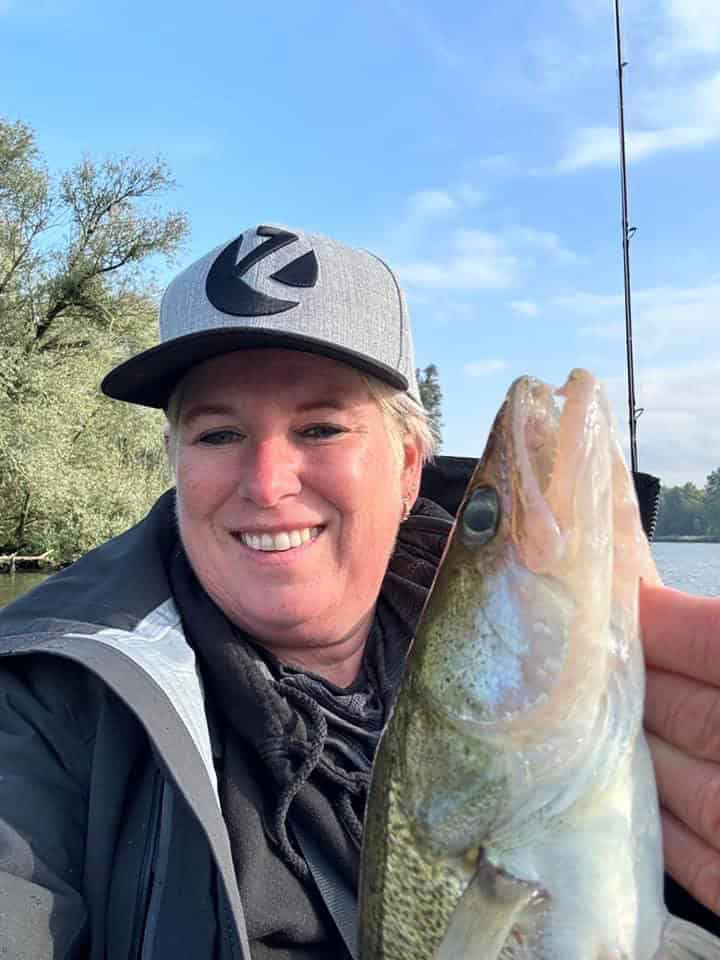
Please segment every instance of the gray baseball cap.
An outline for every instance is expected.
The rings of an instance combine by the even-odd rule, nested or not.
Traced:
[[[395,275],[384,262],[371,253],[346,246],[328,237],[275,226],[258,226],[247,229],[236,238],[194,262],[169,284],[160,307],[160,344],[133,357],[113,369],[103,380],[100,388],[110,397],[153,407],[165,407],[176,384],[195,365],[216,356],[241,349],[277,347],[315,353],[345,362],[403,390],[420,403],[409,319],[405,301]]]

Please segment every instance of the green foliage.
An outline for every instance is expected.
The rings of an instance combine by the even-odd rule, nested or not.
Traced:
[[[692,483],[661,489],[660,506],[656,531],[656,537],[720,537],[720,467],[708,474],[705,487],[701,489]]]
[[[174,185],[162,161],[110,160],[99,163],[86,159],[55,182],[48,176],[27,125],[0,121],[0,553],[48,554],[54,563],[66,563],[138,520],[170,481],[163,450],[161,413],[107,400],[99,393],[98,384],[110,367],[155,342],[156,296],[147,278],[147,260],[157,255],[171,259],[188,229],[183,214],[163,214],[151,203]]]
[[[720,466],[708,475],[705,488],[705,517],[708,531],[712,536],[720,537]]]
[[[656,536],[676,536],[701,535],[706,532],[706,523],[704,513],[704,492],[691,483],[685,485],[667,488],[662,488],[660,506],[656,531]]]
[[[438,440],[438,448],[442,443],[442,394],[437,366],[432,364],[427,366],[422,370],[416,368],[416,373],[421,399],[430,421],[434,432]]]

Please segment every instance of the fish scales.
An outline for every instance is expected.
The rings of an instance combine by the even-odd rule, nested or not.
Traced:
[[[496,419],[483,456],[471,480],[422,617],[394,708],[376,755],[367,809],[361,872],[360,958],[366,960],[665,960],[720,958],[720,942],[667,914],[663,903],[660,824],[652,764],[642,731],[644,672],[637,617],[638,578],[659,582],[640,522],[633,484],[621,455],[604,389],[589,373],[576,369],[560,391],[527,376],[514,382]]]

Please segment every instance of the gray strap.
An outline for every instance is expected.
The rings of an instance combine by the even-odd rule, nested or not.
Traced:
[[[317,841],[313,835],[298,828],[298,824],[293,820],[292,825],[293,833],[301,849],[319,892],[353,960],[358,960],[358,908],[356,895]]]

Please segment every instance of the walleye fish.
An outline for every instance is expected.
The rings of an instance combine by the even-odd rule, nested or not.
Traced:
[[[667,913],[663,900],[660,820],[653,769],[641,726],[645,675],[636,610],[639,578],[660,582],[640,520],[633,484],[619,448],[605,391],[589,372],[575,369],[559,391],[527,376],[514,382],[492,428],[485,453],[471,480],[422,617],[397,700],[376,755],[369,797],[361,871],[360,956],[362,960],[662,960],[673,958],[720,958],[720,941]]]

